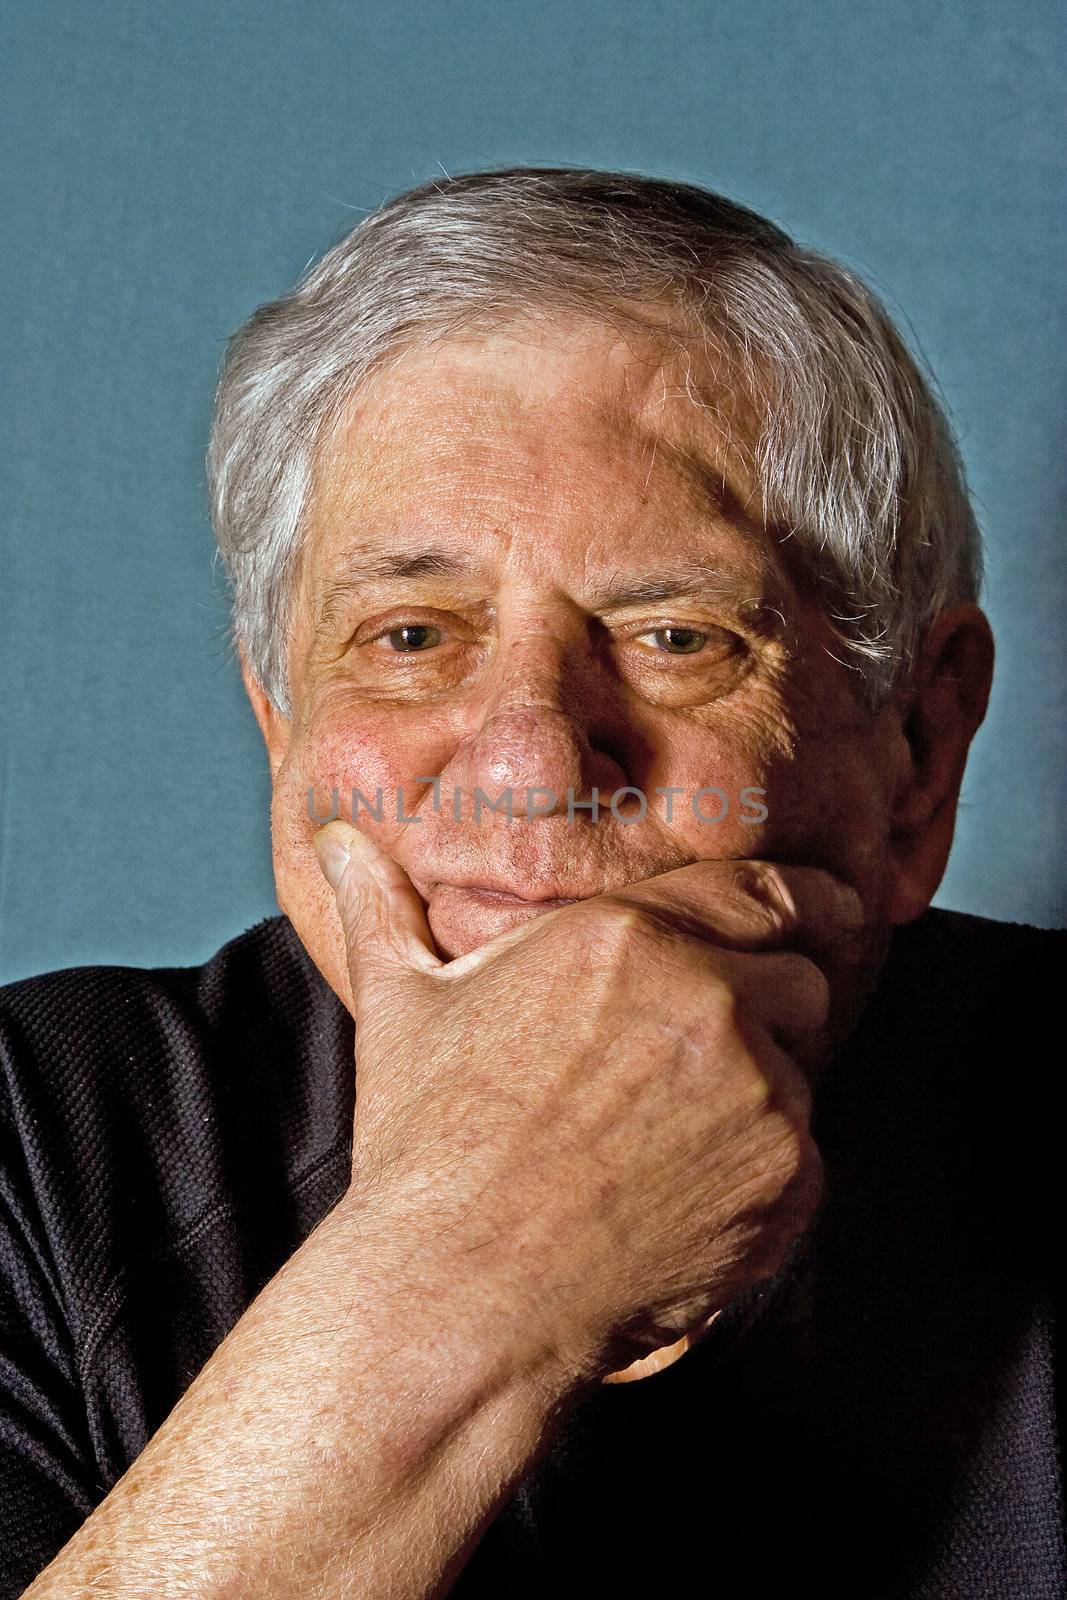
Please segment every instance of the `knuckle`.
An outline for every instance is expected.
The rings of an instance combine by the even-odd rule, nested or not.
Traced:
[[[768,993],[773,994],[775,1012],[795,1023],[804,1031],[822,1026],[829,1012],[831,993],[829,982],[820,967],[809,958],[792,952],[783,952],[765,958],[772,963],[767,970]]]
[[[789,886],[786,876],[778,865],[771,862],[753,860],[746,863],[742,876],[746,889],[755,900],[772,936],[782,938],[794,932],[798,928],[799,916],[796,900]]]
[[[806,1132],[797,1139],[792,1173],[787,1192],[790,1209],[802,1224],[809,1222],[819,1209],[825,1193],[825,1171],[821,1155],[813,1138]]]
[[[814,1111],[815,1100],[812,1083],[804,1074],[790,1065],[788,1075],[779,1079],[777,1089],[779,1101],[792,1121],[811,1139],[810,1126]],[[816,1155],[818,1151],[812,1140]]]
[[[773,1276],[781,1270],[791,1255],[797,1240],[810,1231],[817,1220],[824,1196],[825,1184],[821,1163],[815,1162],[786,1187],[775,1208],[776,1224],[767,1230],[765,1247],[760,1263],[762,1270]]]
[[[705,968],[702,972],[699,990],[699,1004],[703,1015],[713,1019],[717,1032],[735,1035],[745,1033],[744,1025],[746,1014],[744,1003],[734,987],[722,973],[714,969],[709,970]]]
[[[793,1179],[801,1178],[806,1180],[808,1176],[821,1170],[822,1163],[819,1149],[806,1122],[792,1117],[787,1118],[789,1131],[786,1137],[788,1171]]]
[[[802,1220],[809,1218],[817,1209],[822,1198],[824,1185],[824,1170],[820,1151],[806,1123],[789,1116],[774,1116],[773,1155],[767,1166],[766,1180],[771,1193],[774,1206]]]
[[[622,951],[660,935],[660,925],[653,913],[638,903],[609,896],[603,896],[595,917],[591,918],[592,926],[588,932],[604,951]]]
[[[770,1112],[774,1099],[772,1088],[766,1076],[761,1072],[755,1072],[745,1079],[741,1098],[742,1106],[747,1116],[762,1119]]]
[[[817,1018],[819,1023],[825,1020],[830,1004],[830,986],[825,974],[814,962],[805,957],[798,956],[792,959],[793,967],[792,981],[795,988],[796,1002],[806,1015]]]

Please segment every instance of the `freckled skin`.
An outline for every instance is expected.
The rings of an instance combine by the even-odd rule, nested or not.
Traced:
[[[290,660],[292,719],[281,719],[246,671],[245,681],[268,747],[273,783],[272,825],[278,901],[333,989],[351,1006],[343,933],[313,848],[308,786],[323,816],[336,785],[343,817],[366,829],[405,868],[422,897],[441,956],[461,955],[536,912],[480,902],[449,884],[481,877],[528,897],[587,897],[705,858],[753,857],[825,866],[861,891],[868,914],[866,940],[831,977],[846,1007],[871,981],[891,925],[919,915],[936,891],[947,857],[967,747],[984,713],[992,670],[992,635],[978,607],[959,604],[937,620],[911,697],[873,717],[858,699],[859,682],[782,544],[760,522],[744,404],[708,379],[695,404],[685,359],[656,336],[562,318],[409,353],[363,392],[321,450],[298,579]],[[433,546],[476,563],[470,574],[380,579],[321,610],[329,587],[356,541],[380,550]],[[704,560],[715,575],[709,593],[605,609],[593,598],[607,583],[632,582],[684,558]],[[689,799],[707,784],[727,792],[730,812],[717,824],[697,820]],[[610,814],[609,795],[627,785],[645,792],[649,814],[629,824]],[[552,788],[561,800],[552,816],[523,816],[526,786]],[[510,785],[515,815],[471,814],[476,786],[493,798]],[[566,814],[566,790],[585,800],[596,786],[603,802],[600,820]],[[688,655],[665,648],[664,628],[696,630],[706,643]],[[739,796],[744,787],[762,788],[767,820],[746,824]],[[692,460],[730,490],[728,517],[715,509]],[[352,789],[372,800],[383,789],[384,817],[352,816]],[[433,628],[423,649],[398,651],[402,627]],[[679,788],[669,822],[657,785]],[[429,776],[441,778],[437,812]]]

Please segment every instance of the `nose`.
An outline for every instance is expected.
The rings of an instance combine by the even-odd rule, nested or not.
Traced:
[[[603,686],[598,683],[595,662],[571,641],[540,630],[528,632],[504,645],[480,724],[466,745],[459,762],[463,784],[472,793],[477,786],[492,798],[510,789],[514,816],[566,814],[568,804],[590,799],[594,786],[605,805],[614,791],[628,783],[621,764],[603,744],[600,729]],[[454,763],[450,773],[460,782]]]

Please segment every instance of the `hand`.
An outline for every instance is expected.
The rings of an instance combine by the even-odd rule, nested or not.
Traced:
[[[334,887],[347,949],[356,1027],[357,1087],[353,1145],[353,1202],[383,1208],[430,1251],[445,1252],[494,1316],[514,1319],[514,1338],[553,1348],[578,1383],[596,1379],[698,1328],[746,1287],[773,1274],[817,1210],[822,1194],[821,1161],[809,1131],[812,1090],[793,1056],[826,1022],[830,989],[817,963],[786,943],[817,953],[859,926],[863,912],[855,892],[821,869],[747,861],[703,861],[546,914],[449,963],[439,960],[418,893],[402,869],[364,834],[336,821],[315,835],[316,848]]]

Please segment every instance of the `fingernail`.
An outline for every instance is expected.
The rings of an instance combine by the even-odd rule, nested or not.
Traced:
[[[325,876],[336,892],[350,858],[350,852],[335,834],[324,828],[314,835],[313,844]]]

